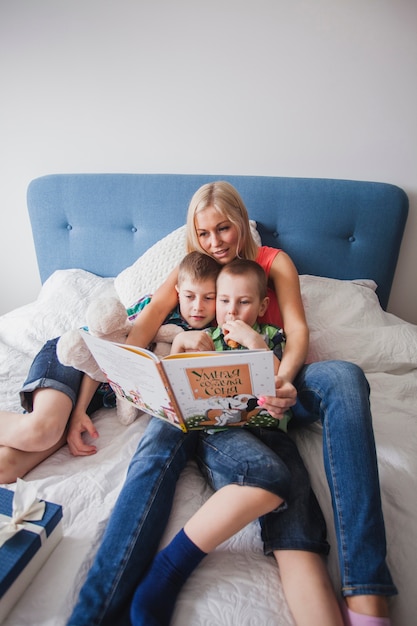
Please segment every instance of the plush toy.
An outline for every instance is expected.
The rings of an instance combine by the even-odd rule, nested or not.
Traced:
[[[125,308],[117,297],[103,298],[92,301],[87,310],[86,320],[89,331],[92,335],[114,342],[124,343],[132,326],[132,322],[129,321]],[[63,334],[60,338],[57,345],[57,356],[61,363],[75,368],[85,373],[98,382],[106,382],[106,377],[98,365],[83,339],[79,329],[73,329]],[[161,326],[151,345],[151,349],[160,357],[169,354],[172,341],[177,333],[184,331],[176,324],[167,324]],[[117,397],[116,402],[118,419],[122,424],[127,425],[133,422],[138,416],[144,414],[136,406],[123,398]]]

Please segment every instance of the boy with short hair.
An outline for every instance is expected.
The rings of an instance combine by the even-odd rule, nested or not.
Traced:
[[[297,487],[286,464],[276,454],[276,462],[269,468],[270,459],[256,458],[256,436],[249,443],[244,429],[201,433],[196,453],[200,468],[216,491],[189,520],[167,547],[157,554],[147,573],[138,586],[133,599],[130,613],[133,626],[146,626],[150,624],[168,625],[179,593],[184,583],[206,554],[255,519],[268,514],[280,515],[290,501],[292,488]],[[271,325],[259,324],[256,319],[263,315],[268,305],[266,274],[256,261],[237,259],[222,267],[217,279],[216,312],[218,327],[205,332],[212,336],[216,350],[230,350],[229,339],[236,343],[233,347],[245,349],[273,349],[275,356],[275,373],[278,372],[284,341],[283,331]],[[310,518],[312,528],[306,531],[315,547],[311,552],[305,551],[305,575],[316,577],[318,594],[315,600],[320,612],[322,626],[342,626],[342,616],[326,570],[319,553],[327,553],[328,545],[325,539],[325,525],[320,508],[309,486],[308,475],[304,473],[306,484],[298,490],[297,497],[305,497],[307,510],[316,512]],[[243,436],[248,469],[246,474],[234,457],[229,464],[225,458],[217,459],[216,439]],[[188,333],[182,333],[174,339],[171,353],[184,352],[194,349]],[[285,432],[280,432],[287,462],[290,455],[303,466],[295,445]],[[308,624],[308,607],[304,618]],[[258,402],[261,406],[263,399],[259,398]]]

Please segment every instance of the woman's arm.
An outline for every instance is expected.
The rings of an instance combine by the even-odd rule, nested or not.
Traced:
[[[146,348],[151,342],[167,316],[175,307],[178,301],[175,287],[178,277],[178,266],[169,275],[165,281],[155,292],[152,296],[151,302],[143,309],[136,319],[130,332],[126,340],[126,343]]]
[[[279,374],[281,379],[292,382],[299,371],[304,364],[307,356],[309,339],[309,334],[302,300],[298,273],[291,259],[285,252],[281,251],[274,259],[270,272],[270,278],[273,282],[275,291],[283,321],[283,325],[286,337],[286,343],[280,367]]]
[[[273,283],[282,317],[286,339],[286,343],[276,380],[276,397],[266,397],[263,407],[274,417],[279,418],[296,403],[297,394],[293,381],[299,371],[304,364],[307,356],[309,339],[309,331],[307,326],[300,288],[298,273],[291,259],[285,252],[281,251],[274,259],[270,272],[270,277]]]

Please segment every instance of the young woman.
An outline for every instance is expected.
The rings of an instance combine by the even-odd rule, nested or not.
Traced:
[[[247,211],[238,193],[230,184],[222,181],[205,185],[196,192],[190,204],[187,221],[189,251],[197,249],[210,255],[223,265],[237,257],[254,259],[266,270],[270,283],[270,304],[263,320],[283,327],[288,340],[276,381],[276,396],[266,398],[265,408],[278,419],[292,406],[293,422],[310,423],[319,419],[323,426],[323,457],[333,505],[342,583],[342,593],[346,601],[346,621],[353,626],[365,625],[384,626],[389,625],[387,597],[396,593],[386,562],[386,543],[380,496],[378,471],[369,400],[369,386],[361,369],[354,364],[338,361],[305,364],[308,345],[308,332],[300,292],[298,274],[290,258],[284,251],[257,245],[251,238]],[[168,517],[177,478],[186,463],[190,439],[179,433],[167,441],[164,450],[171,450],[160,459],[160,469],[147,477],[147,493],[138,484],[146,473],[148,454],[157,453],[150,437],[140,443],[130,465],[126,481],[108,525],[103,541],[83,589],[70,623],[123,624],[123,610],[127,621],[132,588],[132,578],[137,582],[156,550]],[[153,295],[151,304],[141,312],[128,338],[129,343],[146,347],[169,312],[176,304],[177,269]],[[268,549],[273,551],[279,563],[287,600],[300,601],[297,568],[297,537],[288,537],[277,521],[268,531]],[[85,420],[83,427],[70,431],[70,440],[79,453],[87,453],[80,436],[87,429]],[[259,435],[268,446],[274,447],[274,435],[266,429]],[[211,348],[211,338],[202,335],[198,348],[202,350]],[[160,427],[154,418],[149,425],[157,438]],[[132,516],[131,498],[140,504]],[[129,529],[119,523],[129,520]],[[146,504],[152,497],[152,507]],[[302,583],[309,583],[306,575]]]
[[[300,292],[298,274],[289,256],[283,251],[263,246],[257,247],[250,234],[247,210],[237,191],[227,182],[220,181],[202,186],[191,200],[187,218],[187,237],[188,249],[198,249],[211,255],[222,265],[237,257],[254,259],[265,269],[273,288],[269,293],[270,304],[263,320],[282,326],[285,330],[287,341],[277,380],[276,397],[270,398],[265,406],[272,415],[279,417],[292,405],[295,419],[300,423],[309,423],[320,419],[323,426],[323,454],[328,483],[331,491],[342,581],[342,593],[346,600],[352,625],[364,623],[355,614],[384,618],[372,624],[388,624],[387,597],[396,593],[386,562],[386,541],[380,496],[378,471],[369,400],[369,387],[362,369],[353,364],[340,361],[321,362],[304,365],[308,347],[308,331]],[[166,308],[173,304],[176,269],[155,295],[152,308],[133,330],[129,341],[143,345],[166,314]],[[282,552],[279,561],[297,556]]]

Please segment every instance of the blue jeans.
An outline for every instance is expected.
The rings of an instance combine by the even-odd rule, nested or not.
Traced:
[[[227,485],[234,484],[261,488],[271,492],[287,502],[289,496],[291,477],[289,469],[279,456],[267,448],[246,429],[230,429],[211,434],[203,431],[199,435],[196,453],[198,465],[214,490],[218,490]]]
[[[376,594],[391,595],[397,593],[385,563],[385,534],[380,501],[378,474],[369,403],[369,388],[363,372],[357,367],[348,363],[336,361],[307,365],[295,380],[299,396],[293,412],[298,422],[311,422],[321,419],[323,426],[323,451],[327,475],[332,495],[344,595]],[[197,431],[185,434],[155,417],[150,422],[130,464],[126,480],[111,516],[100,547],[69,622],[69,626],[93,625],[112,626],[130,624],[129,613],[130,601],[137,584],[156,552],[168,519],[178,477],[190,457],[197,454],[200,465],[214,466],[209,458],[210,450],[220,448],[222,439],[209,440],[208,448],[203,449],[208,435],[201,438]],[[305,520],[303,513],[296,510],[305,499],[301,494],[286,511],[266,516],[262,521],[262,534],[267,552],[276,549],[308,549],[319,552],[327,552],[320,515],[313,496],[313,522],[319,522],[310,546],[296,543],[304,528],[287,523],[291,514],[299,522]],[[253,433],[280,454],[292,474],[291,459],[297,458],[288,452],[285,459],[282,444],[269,429],[259,429]],[[221,486],[213,474],[210,478],[214,487]],[[236,455],[242,442],[236,437]],[[310,533],[310,525],[306,522],[305,533]]]
[[[213,488],[218,489],[232,483],[263,488],[287,500],[290,496],[290,491],[297,491],[295,481],[301,477],[303,486],[310,483],[301,458],[293,454],[290,465],[292,472],[298,463],[304,471],[291,473],[285,462],[251,433],[243,429],[222,431],[215,434],[194,431],[186,434],[166,422],[154,417],[149,423],[130,464],[125,482],[112,514],[94,562],[69,623],[73,624],[129,624],[129,605],[133,592],[155,554],[168,520],[178,478],[190,457],[195,456]],[[316,535],[322,538],[326,549],[324,519],[320,517]],[[283,505],[267,516],[271,521],[287,511],[287,504]],[[277,431],[277,437],[296,450],[295,445],[285,432]],[[313,529],[308,528],[305,549],[309,548]]]
[[[68,624],[75,625],[101,625],[105,626],[130,625],[130,602],[137,585],[156,553],[170,514],[177,481],[189,458],[193,458],[198,440],[198,432],[184,433],[179,429],[158,418],[152,418],[149,423],[129,466],[126,478],[105,531],[101,544]]]
[[[158,418],[152,418],[131,461],[125,482],[112,514],[100,547],[69,623],[73,625],[90,624],[129,624],[129,608],[133,592],[156,552],[170,513],[177,480],[188,459],[194,455],[214,490],[232,483],[263,488],[276,494],[292,504],[289,508],[286,503],[262,519],[263,533],[280,524],[276,521],[282,514],[288,523],[286,527],[289,533],[283,532],[275,539],[276,547],[312,550],[326,553],[328,548],[324,518],[316,500],[312,515],[303,518],[312,501],[310,497],[311,490],[307,472],[293,442],[285,432],[270,430],[268,437],[274,440],[274,451],[270,450],[248,430],[228,430],[212,434],[194,431],[186,434]],[[306,502],[304,506],[293,506],[296,502],[293,493]]]
[[[386,541],[380,494],[378,468],[369,399],[369,386],[363,371],[356,365],[341,361],[328,361],[310,364],[301,370],[295,381],[298,394],[297,403],[293,410],[294,418],[289,425],[310,423],[320,419],[323,426],[323,449],[324,465],[332,499],[343,595],[393,595],[397,593],[386,563]]]

